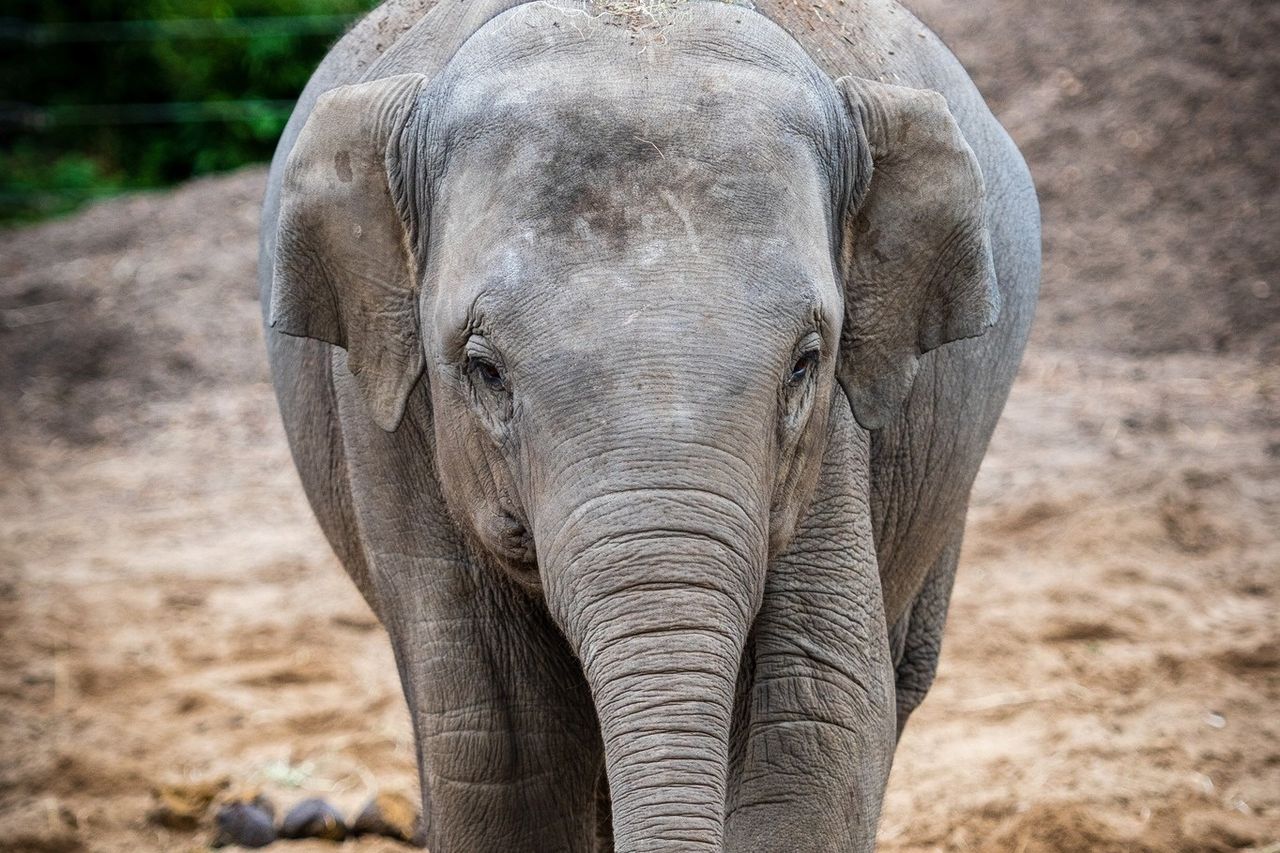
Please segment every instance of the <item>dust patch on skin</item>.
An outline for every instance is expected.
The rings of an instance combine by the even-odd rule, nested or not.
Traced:
[[[666,43],[667,34],[673,26],[688,18],[693,0],[587,0],[581,8],[568,7],[550,0],[543,0],[530,6],[550,8],[560,14],[583,19],[581,25],[575,24],[585,40],[596,26],[620,26],[643,38],[643,45]],[[755,10],[755,4],[750,0],[711,0],[725,4]]]
[[[634,32],[649,34],[665,42],[666,31],[677,21],[678,14],[688,6],[689,0],[602,0],[591,0],[591,6],[602,14],[612,18]]]
[[[351,162],[350,153],[345,150],[338,152],[335,156],[335,171],[338,178],[342,183],[350,183],[354,178]]]
[[[659,194],[662,199],[677,216],[685,228],[686,237],[693,253],[698,254],[701,250],[701,243],[691,216],[685,206],[668,190],[662,190]]]

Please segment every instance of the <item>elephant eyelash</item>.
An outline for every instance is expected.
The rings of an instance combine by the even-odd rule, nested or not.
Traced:
[[[817,366],[820,360],[820,352],[815,349],[802,351],[796,359],[787,378],[787,383],[793,387],[805,381]]]
[[[500,376],[504,374],[501,356],[483,334],[473,333],[465,340],[462,353],[466,371],[476,373],[491,372]]]
[[[784,445],[790,447],[799,429],[806,420],[815,394],[817,370],[822,361],[823,337],[816,331],[809,331],[795,347],[790,365],[784,375],[779,394],[781,439]]]
[[[798,387],[814,374],[815,370],[820,363],[822,350],[822,340],[818,332],[810,332],[796,348],[793,361],[786,377],[786,385],[790,388]]]
[[[497,391],[506,390],[506,379],[500,367],[489,359],[479,356],[472,355],[467,358],[466,366],[469,373],[476,377],[486,386],[492,390]]]

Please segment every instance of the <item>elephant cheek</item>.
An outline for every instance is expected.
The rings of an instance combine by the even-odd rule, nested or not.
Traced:
[[[474,545],[491,558],[493,563],[524,588],[535,591],[541,587],[536,568],[536,555],[523,507],[508,462],[492,439],[470,415],[465,400],[450,387],[433,392],[433,406],[439,414],[435,419],[436,450],[435,461],[440,483],[451,515]]]
[[[769,525],[769,555],[774,559],[788,548],[796,534],[800,521],[809,511],[823,468],[825,451],[829,440],[828,429],[834,408],[843,404],[843,395],[832,396],[829,387],[815,402],[809,418],[788,441],[785,435],[781,448],[780,470],[774,482]]]

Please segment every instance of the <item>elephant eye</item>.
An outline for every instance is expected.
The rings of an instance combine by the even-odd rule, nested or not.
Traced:
[[[794,386],[798,385],[805,381],[816,366],[819,359],[819,354],[817,350],[807,350],[799,354],[791,368],[788,378],[788,384]]]
[[[497,365],[485,358],[473,355],[469,357],[467,362],[469,371],[479,378],[490,389],[497,391],[505,389],[505,380],[500,369]]]
[[[470,376],[491,390],[497,391],[506,390],[506,378],[500,365],[501,360],[495,348],[479,333],[472,335],[467,341],[465,347],[465,369]]]

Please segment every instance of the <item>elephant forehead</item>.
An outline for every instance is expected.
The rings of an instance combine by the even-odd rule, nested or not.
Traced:
[[[459,133],[447,147],[450,159],[433,194],[431,229],[434,261],[444,276],[454,282],[496,277],[519,282],[581,278],[580,270],[615,269],[618,280],[664,282],[673,289],[715,290],[713,285],[831,279],[831,188],[812,138],[799,132],[765,99],[751,99],[713,74],[697,86],[664,88],[661,92],[617,79],[602,91],[538,85],[538,96],[505,101],[496,95],[480,99],[487,105],[470,114],[477,132]]]
[[[733,220],[735,233],[750,229],[772,232],[798,222],[796,208],[821,211],[837,155],[841,125],[831,85],[790,38],[764,17],[721,4],[691,3],[700,21],[674,21],[661,42],[637,45],[625,27],[599,25],[583,39],[574,10],[541,3],[500,16],[477,35],[451,65],[432,110],[430,137],[446,151],[448,180],[471,176],[464,193],[471,205],[492,204],[550,236],[591,238],[619,251],[662,230],[687,236],[699,222]]]
[[[493,232],[478,248],[503,235],[520,233],[558,251],[582,254],[582,261],[626,255],[641,266],[660,262],[669,252],[696,256],[720,247],[736,255],[773,252],[780,241],[797,249],[820,248],[828,237],[829,193],[810,151],[793,140],[774,138],[754,145],[733,141],[719,147],[685,134],[668,123],[631,121],[627,113],[604,110],[585,112],[566,109],[549,122],[544,115],[537,126],[508,124],[505,134],[475,145],[453,165],[437,192],[437,211],[448,225],[463,219],[468,226]]]
[[[835,267],[820,209],[795,204],[779,222],[747,226],[728,209],[716,210],[700,195],[689,196],[687,185],[649,187],[638,181],[623,187],[599,187],[583,181],[567,189],[550,185],[469,216],[446,202],[434,222],[430,269],[441,308],[454,324],[476,307],[489,317],[527,317],[530,309],[558,325],[589,316],[596,332],[615,327],[633,338],[647,330],[662,330],[673,335],[742,335],[744,319],[754,318],[768,328],[811,323],[815,313],[836,314]],[[769,203],[777,207],[784,188],[778,187]],[[461,190],[460,197],[473,201],[478,195]]]

